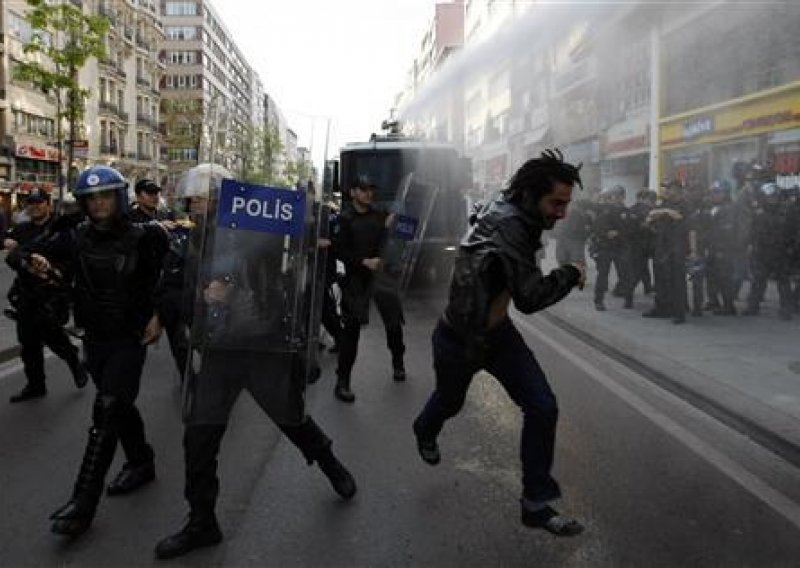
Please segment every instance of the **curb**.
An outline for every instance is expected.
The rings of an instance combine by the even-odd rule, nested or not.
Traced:
[[[13,347],[2,349],[0,349],[0,364],[10,361],[19,356],[20,349],[19,345]]]
[[[630,348],[612,342],[601,339],[602,335],[584,321],[573,321],[550,310],[539,315],[554,325],[640,375],[654,384],[704,412],[736,431],[750,438],[795,467],[800,468],[800,441],[797,434],[797,423],[789,417],[784,417],[767,405],[738,392],[714,379],[677,362],[672,362],[662,356],[644,351],[641,345]],[[658,370],[666,366],[668,371]]]

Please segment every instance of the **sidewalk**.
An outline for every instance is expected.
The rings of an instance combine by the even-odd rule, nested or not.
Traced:
[[[676,326],[671,320],[643,318],[641,314],[652,306],[652,296],[644,296],[639,288],[634,299],[635,309],[622,309],[623,300],[607,294],[605,312],[595,311],[593,304],[594,265],[590,260],[589,283],[584,291],[575,291],[563,301],[547,310],[548,316],[591,336],[594,340],[665,376],[685,389],[800,448],[800,316],[789,322],[778,320],[775,284],[770,286],[759,317],[721,317],[705,312],[702,317],[687,316],[686,324]],[[551,253],[542,265],[547,272],[553,265]],[[743,302],[739,302],[738,309],[743,310]]]

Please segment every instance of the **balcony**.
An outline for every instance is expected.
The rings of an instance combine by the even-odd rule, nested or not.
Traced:
[[[123,32],[123,36],[128,42],[133,43],[134,39],[134,29],[130,26],[125,26]]]
[[[138,160],[141,161],[146,162],[150,162],[154,159],[150,155],[146,153],[140,152],[138,155]]]
[[[105,16],[110,22],[112,26],[115,26],[117,22],[117,17],[113,9],[108,6],[104,4],[100,4],[98,7],[98,12],[101,16]]]
[[[151,49],[151,44],[139,35],[137,33],[136,38],[136,44],[137,48],[139,48],[149,52]]]
[[[145,126],[153,130],[157,130],[159,125],[157,120],[152,115],[143,113],[137,113],[137,124],[140,126]]]
[[[101,68],[106,72],[116,75],[119,78],[124,80],[127,76],[126,72],[115,62],[107,59],[100,61]]]
[[[140,75],[137,75],[136,79],[137,85],[138,86],[147,89],[151,88],[152,84],[152,83],[151,79]]]
[[[120,111],[117,112],[117,115],[121,121],[127,123],[129,120],[129,114],[126,112],[120,110]]]
[[[110,144],[101,144],[100,149],[100,153],[102,154],[118,156],[119,155],[118,150],[118,146],[114,143]]]
[[[100,111],[113,114],[119,114],[119,108],[116,104],[106,100],[99,100],[99,107]]]

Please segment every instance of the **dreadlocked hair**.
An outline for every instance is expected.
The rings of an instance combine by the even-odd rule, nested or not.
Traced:
[[[530,159],[521,166],[509,181],[508,186],[503,193],[506,200],[517,205],[523,205],[523,200],[529,203],[536,203],[542,197],[552,191],[554,182],[560,182],[571,185],[577,184],[583,189],[580,173],[583,164],[574,165],[564,161],[563,153],[556,148],[543,151],[539,158]]]

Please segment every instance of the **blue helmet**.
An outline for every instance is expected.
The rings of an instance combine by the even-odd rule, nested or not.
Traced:
[[[712,184],[711,189],[712,193],[719,193],[725,195],[730,196],[731,192],[731,186],[727,180],[723,179],[724,180],[715,180]]]
[[[81,203],[87,195],[108,191],[113,191],[116,196],[117,210],[120,215],[126,214],[129,210],[129,205],[127,188],[129,184],[119,171],[111,167],[102,165],[96,165],[85,169],[79,176],[73,194]]]

